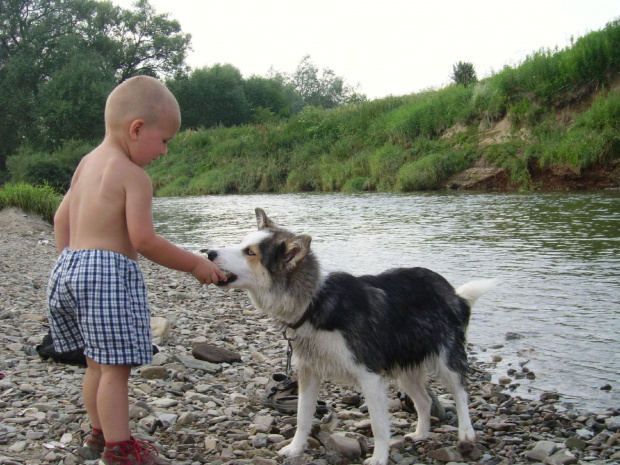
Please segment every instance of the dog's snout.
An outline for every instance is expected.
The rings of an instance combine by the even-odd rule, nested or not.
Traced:
[[[210,261],[214,261],[217,257],[218,256],[217,251],[213,250],[209,250],[207,253],[207,256]]]

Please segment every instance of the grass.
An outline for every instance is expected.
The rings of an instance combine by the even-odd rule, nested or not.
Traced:
[[[45,220],[52,224],[54,215],[63,197],[50,186],[39,186],[37,187],[26,184],[16,184],[14,185],[6,185],[0,188],[0,210],[9,207],[17,207],[25,212],[39,215]]]

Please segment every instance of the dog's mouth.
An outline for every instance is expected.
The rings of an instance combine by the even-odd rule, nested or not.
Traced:
[[[221,269],[225,275],[227,279],[226,281],[218,281],[217,286],[223,287],[236,281],[237,277],[238,276],[229,271],[225,270]]]

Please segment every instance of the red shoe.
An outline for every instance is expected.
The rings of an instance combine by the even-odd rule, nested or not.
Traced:
[[[98,465],[132,465],[136,464],[145,465],[158,465],[164,463],[170,463],[165,459],[158,457],[158,453],[155,447],[147,442],[143,441],[139,441],[132,437],[130,440],[116,443],[106,443],[103,455]]]
[[[102,431],[98,430],[92,430],[89,435],[88,435],[84,444],[84,447],[90,448],[94,452],[100,455],[104,452],[105,446],[105,441],[104,436]]]

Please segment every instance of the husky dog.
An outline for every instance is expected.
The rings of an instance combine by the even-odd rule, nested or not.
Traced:
[[[296,235],[276,225],[261,208],[256,208],[258,231],[249,234],[240,245],[208,251],[208,257],[229,275],[228,280],[220,285],[225,287],[247,289],[254,306],[288,326],[289,337],[293,345],[293,360],[298,369],[299,393],[297,429],[292,442],[280,451],[280,455],[291,456],[302,454],[305,448],[322,379],[358,384],[367,402],[374,439],[373,456],[365,461],[365,465],[386,465],[389,457],[390,424],[386,390],[382,375],[394,377],[413,401],[418,415],[417,429],[408,438],[416,442],[429,437],[431,400],[426,390],[426,372],[433,371],[454,395],[458,417],[458,436],[461,441],[474,442],[475,435],[469,416],[467,395],[464,388],[468,370],[465,336],[472,303],[494,287],[494,280],[471,281],[455,290],[441,275],[424,268],[401,268],[389,270],[380,274],[357,277],[341,272],[322,275],[316,256],[310,251],[311,237],[307,235]]]

